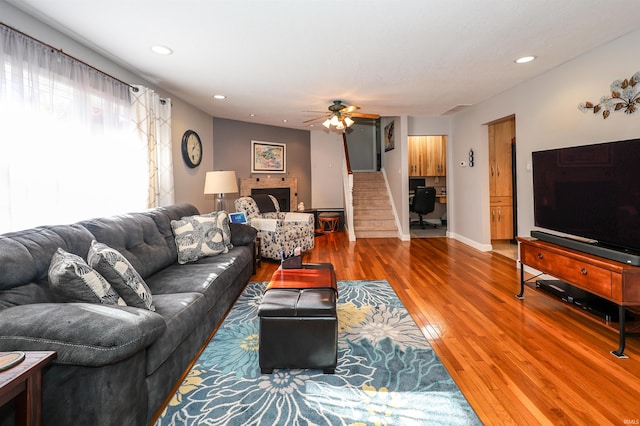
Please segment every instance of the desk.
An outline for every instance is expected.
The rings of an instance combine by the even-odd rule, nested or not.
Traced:
[[[44,352],[25,352],[26,356],[22,362],[7,370],[0,372],[0,406],[1,406],[16,398],[15,411],[15,425],[40,425],[42,418],[42,411],[41,402],[42,390],[41,375],[42,369],[52,360],[56,357],[56,352],[42,351]]]

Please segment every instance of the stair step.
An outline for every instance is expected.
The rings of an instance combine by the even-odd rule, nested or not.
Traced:
[[[383,174],[380,172],[355,172],[353,175],[353,202],[354,232],[357,238],[398,238],[398,233],[397,228]]]
[[[378,219],[374,220],[364,219],[360,219],[354,218],[354,230],[396,230],[395,219]]]
[[[354,211],[361,208],[364,209],[391,209],[390,205],[388,200],[362,200],[358,201],[354,201],[353,205],[354,207]]]
[[[371,201],[384,202],[388,205],[390,206],[390,201],[388,196],[386,193],[367,196],[366,195],[361,193],[359,194],[355,192],[353,194],[353,200],[354,202]]]
[[[355,231],[356,238],[395,238],[398,236],[397,229],[392,231]]]
[[[359,209],[354,211],[354,220],[369,220],[390,219],[395,219],[391,211],[387,210],[366,209],[366,210]]]
[[[386,186],[383,181],[379,183],[377,182],[366,182],[361,183],[354,183],[354,190],[370,190],[375,191],[386,190]]]

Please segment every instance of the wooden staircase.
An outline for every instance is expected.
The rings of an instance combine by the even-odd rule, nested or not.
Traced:
[[[352,190],[353,204],[354,232],[357,238],[388,238],[398,237],[398,231],[390,200],[384,178],[381,172],[353,172],[353,192]]]

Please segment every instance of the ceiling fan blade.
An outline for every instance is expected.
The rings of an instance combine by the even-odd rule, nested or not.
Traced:
[[[360,107],[355,105],[350,105],[352,106],[347,106],[341,110],[340,109],[340,113],[350,113],[359,109],[360,109]]]
[[[361,118],[377,119],[381,117],[380,116],[376,114],[357,113],[352,113],[348,114],[352,117]]]
[[[317,117],[303,121],[303,123],[307,123],[324,119],[328,118],[325,116],[320,116],[322,117]]]

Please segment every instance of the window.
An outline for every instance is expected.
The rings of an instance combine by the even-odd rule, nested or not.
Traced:
[[[69,223],[93,217],[139,210],[147,208],[148,158],[146,143],[140,139],[133,124],[128,87],[26,36],[0,25],[0,233],[41,225]]]

